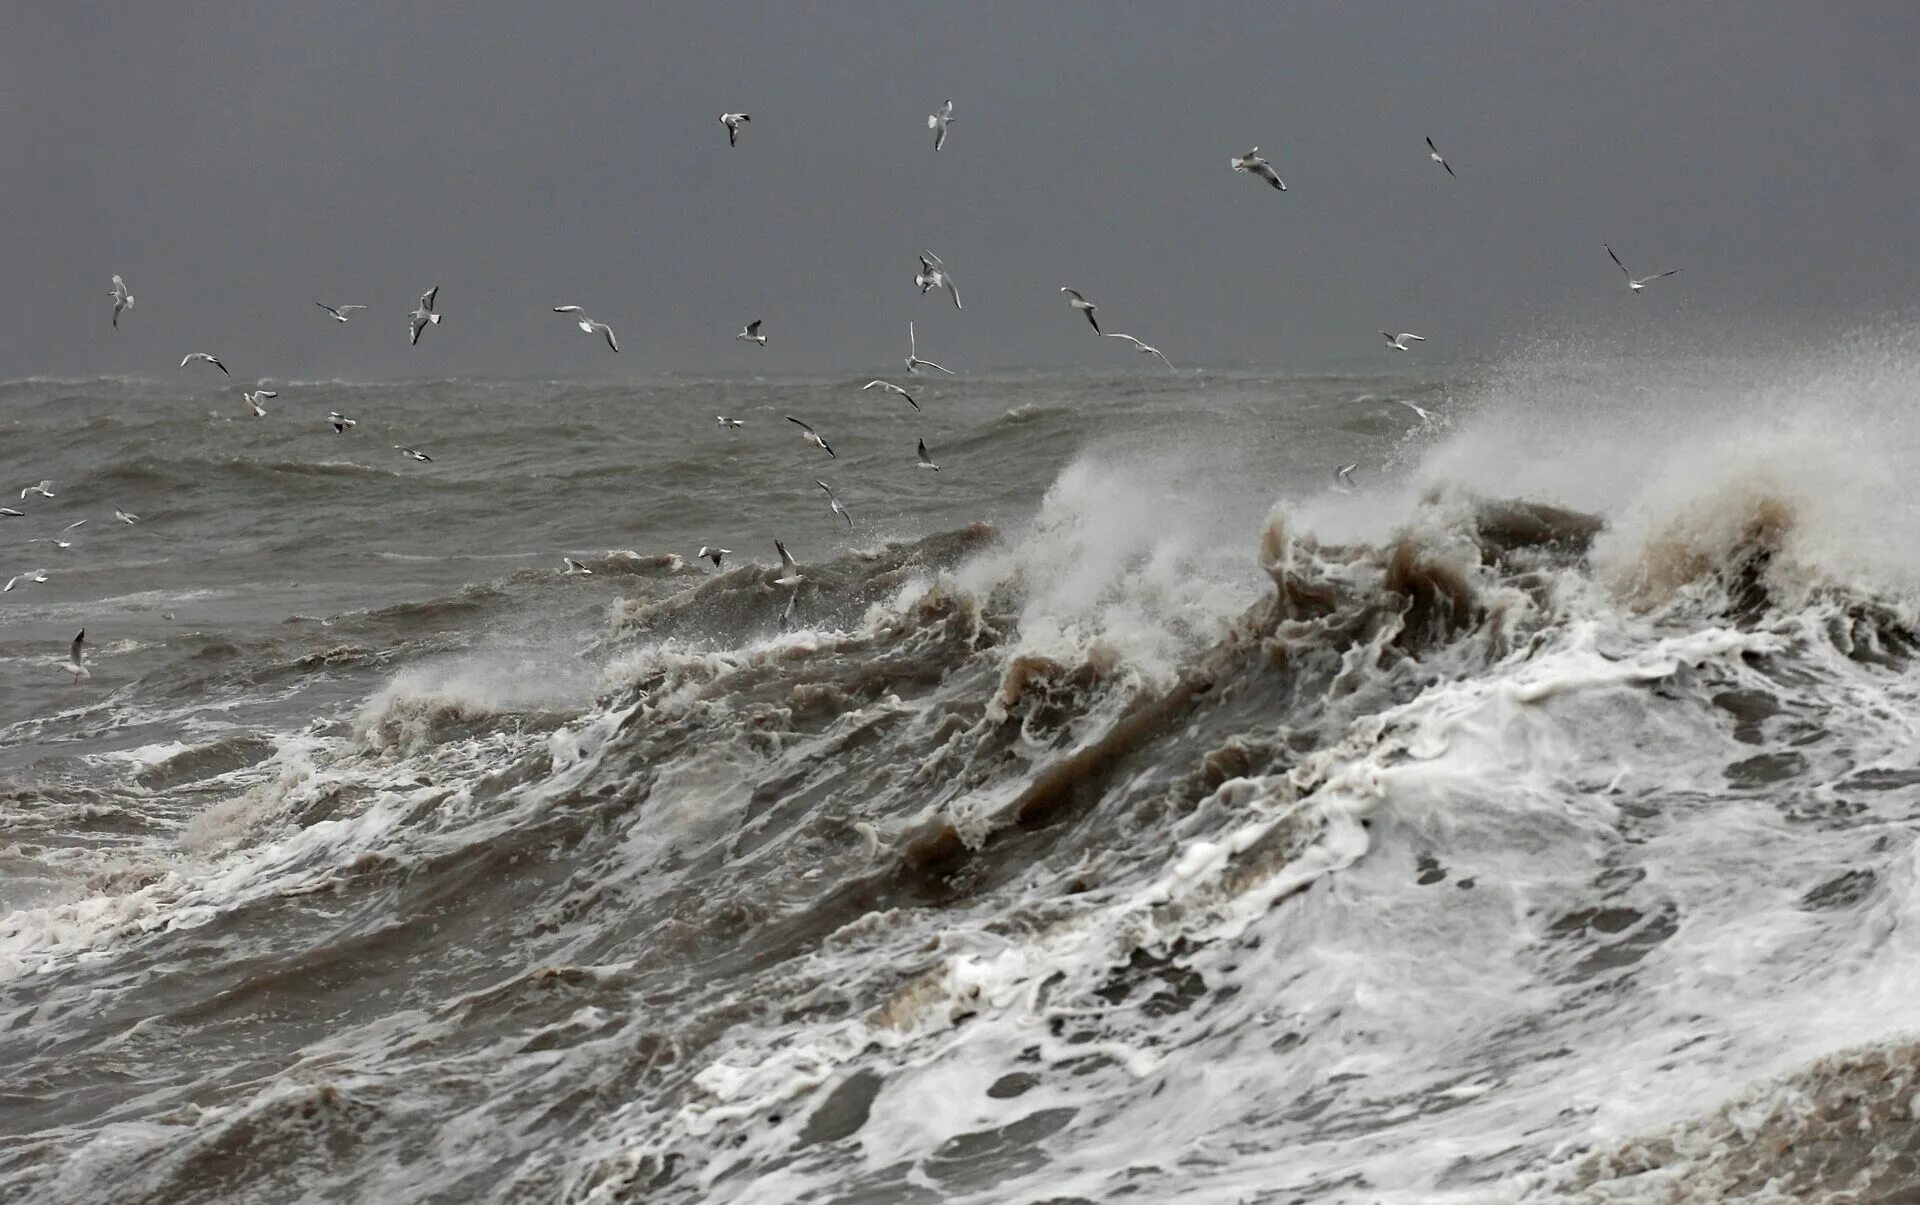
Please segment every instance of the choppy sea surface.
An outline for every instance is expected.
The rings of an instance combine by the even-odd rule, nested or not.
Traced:
[[[1737,358],[1540,348],[1500,365],[1340,375],[1167,371],[910,379],[921,412],[846,380],[284,382],[261,420],[222,381],[35,380],[0,385],[2,577],[46,569],[0,597],[0,1200],[28,1202],[1886,1201],[1920,1199],[1920,636],[1919,337],[1885,330],[1840,344]],[[76,684],[57,667],[84,626],[93,677]],[[801,565],[797,591],[777,584],[776,538]],[[788,414],[817,426],[837,455],[804,445]]]

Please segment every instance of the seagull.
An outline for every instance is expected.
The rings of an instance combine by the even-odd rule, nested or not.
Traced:
[[[16,583],[43,584],[48,580],[44,569],[37,569],[11,577],[4,587],[0,587],[0,593],[12,591],[15,587]]]
[[[0,507],[0,517],[24,517],[24,512],[10,507]]]
[[[949,124],[953,118],[953,102],[948,98],[938,110],[927,118],[928,128],[935,131],[934,149],[937,153],[941,148],[947,135]]]
[[[1448,171],[1450,177],[1457,178],[1451,166],[1437,150],[1430,136],[1425,140],[1430,152],[1430,159],[1439,164]]]
[[[204,361],[217,367],[226,375],[232,375],[221,360],[210,354],[202,352],[194,352],[185,356],[179,365],[183,368],[193,361]]]
[[[709,560],[717,569],[721,566],[723,556],[730,554],[732,550],[720,547],[703,545],[696,554],[697,558]]]
[[[351,311],[366,309],[365,305],[350,304],[336,307],[315,301],[315,304],[329,313],[337,323],[345,323],[350,320],[349,316]]]
[[[117,329],[118,318],[123,310],[133,308],[135,300],[129,292],[122,277],[116,274],[112,278],[112,289],[110,295],[113,299],[112,325]]]
[[[337,411],[329,412],[329,419],[337,433],[344,433],[351,428],[357,425],[357,421],[346,417]]]
[[[1350,493],[1355,488],[1351,475],[1358,467],[1356,462],[1336,467],[1335,482],[1336,488],[1341,488]]]
[[[1435,415],[1430,411],[1409,400],[1395,398],[1386,400],[1407,407],[1415,413],[1424,425],[1432,425],[1436,420]]]
[[[563,576],[582,575],[592,575],[593,571],[577,559],[563,556],[563,561],[565,568]]]
[[[796,589],[806,579],[799,571],[799,566],[781,541],[776,540],[775,544],[781,560],[781,576],[775,578],[773,584]]]
[[[1268,161],[1258,155],[1258,146],[1241,156],[1231,157],[1230,162],[1234,171],[1244,173],[1249,172],[1266,180],[1275,188],[1281,191],[1286,191],[1286,185],[1277,175]]]
[[[750,115],[745,113],[723,113],[719,119],[726,127],[730,146],[737,146],[737,136],[741,125],[750,122]]]
[[[917,441],[918,467],[935,471],[939,471],[941,466],[931,460],[923,438]]]
[[[1410,333],[1402,333],[1397,336],[1381,330],[1380,334],[1386,339],[1388,347],[1403,352],[1411,350],[1405,341],[1410,340],[1421,342],[1426,341],[1425,337]]]
[[[819,479],[815,479],[815,483],[826,492],[830,500],[830,508],[832,512],[846,519],[849,529],[853,528],[850,514],[834,493],[831,487]]]
[[[603,335],[610,348],[615,352],[619,351],[614,333],[608,325],[597,321],[586,315],[582,307],[575,305],[555,306],[552,312],[572,315],[579,329],[588,334],[598,333]]]
[[[733,430],[740,428],[743,424],[743,420],[736,418],[730,418],[726,416],[716,416],[719,425],[723,428]]]
[[[37,543],[42,542],[51,543],[60,549],[66,549],[71,547],[71,541],[56,537],[40,537],[27,540],[27,543]]]
[[[1062,286],[1060,291],[1068,296],[1070,305],[1073,309],[1083,312],[1097,334],[1101,334],[1095,315],[1097,307],[1094,303],[1089,302],[1076,290]]]
[[[278,396],[277,391],[261,390],[251,392],[243,392],[243,396],[252,409],[255,417],[266,417],[268,412],[259,404],[262,399],[272,399]]]
[[[940,259],[928,250],[921,254],[921,269],[915,279],[923,295],[932,287],[942,287],[947,290],[957,309],[961,307],[956,285]]]
[[[735,336],[736,340],[756,342],[763,347],[767,344],[767,337],[759,332],[763,320],[754,320]]]
[[[909,374],[917,374],[919,366],[925,366],[950,375],[955,375],[953,371],[937,364],[917,357],[917,341],[915,337],[914,323],[911,319],[909,324],[910,344],[910,351],[905,363]]]
[[[82,678],[90,678],[90,672],[83,663],[85,631],[83,628],[71,643],[69,661],[59,666],[60,669],[73,675],[75,686]]]
[[[132,525],[140,521],[140,516],[126,511],[120,508],[116,504],[114,515],[115,519],[128,525]]]
[[[417,345],[422,332],[427,325],[440,323],[441,315],[434,308],[438,290],[440,286],[436,284],[421,296],[418,306],[410,315],[411,344]]]
[[[1132,343],[1140,353],[1158,356],[1171,371],[1178,371],[1159,349],[1148,344],[1129,334],[1115,332],[1107,334],[1103,337],[1112,337],[1125,339]]]
[[[398,445],[393,445],[394,449],[400,451],[408,458],[421,462],[432,462],[432,457],[416,450]]]
[[[56,496],[52,489],[52,480],[43,480],[37,484],[24,488],[20,492],[19,496],[22,500],[30,494],[37,494],[50,499]]]
[[[827,452],[831,458],[835,455],[824,439],[808,424],[798,419],[787,415],[787,421],[797,424],[803,429],[803,438],[806,442]]]
[[[863,391],[878,387],[892,394],[902,397],[916,412],[920,409],[912,396],[903,388],[881,380],[874,380],[861,387]]]
[[[82,519],[69,524],[62,529],[62,533],[74,530],[81,526],[85,525],[89,520]]]
[[[1603,244],[1613,262],[1627,275],[1629,288],[1632,293],[1637,294],[1643,290],[1648,282],[1676,274],[1682,269],[1675,269],[1669,270],[1641,278],[1634,278],[1616,254],[1612,252],[1610,246]]]

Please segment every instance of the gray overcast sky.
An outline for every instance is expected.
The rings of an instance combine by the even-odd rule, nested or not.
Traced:
[[[5,235],[0,254],[0,376],[167,372],[190,349],[223,354],[239,377],[896,370],[911,315],[928,356],[959,366],[1130,364],[1117,344],[1096,342],[1055,290],[1070,283],[1099,303],[1105,327],[1141,334],[1181,362],[1308,363],[1376,355],[1378,326],[1424,332],[1432,356],[1490,354],[1530,334],[1645,305],[1684,328],[1757,331],[1911,306],[1920,282],[1920,4],[773,4],[483,3],[13,4],[0,24]],[[967,308],[917,296],[911,280],[923,245],[952,267]],[[1608,240],[1636,270],[1686,269],[1633,303],[1600,248]],[[620,332],[619,358],[546,310],[578,302]],[[1284,196],[1228,169],[1228,157],[1257,143],[1289,182]],[[403,315],[437,281],[446,321],[410,349]],[[112,332],[106,288],[115,271],[128,279],[138,307]],[[946,96],[957,106],[949,144],[935,156],[924,118]],[[314,299],[374,307],[343,328],[312,306]],[[716,119],[723,108],[754,115],[736,150]],[[773,338],[765,352],[730,337],[756,316]],[[1455,182],[1424,157],[1429,132],[1461,173]]]

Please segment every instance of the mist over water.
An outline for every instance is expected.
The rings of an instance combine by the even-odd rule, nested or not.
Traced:
[[[58,485],[4,531],[37,535],[89,518],[42,584],[5,595],[0,664],[0,1198],[40,1201],[421,1200],[992,1202],[1013,1200],[1628,1201],[1913,1194],[1917,850],[1916,504],[1904,470],[1920,451],[1920,338],[1895,323],[1824,344],[1623,352],[1608,340],[1550,339],[1482,367],[1337,376],[1234,373],[1023,374],[928,383],[917,414],[839,381],[288,383],[269,420],[239,419],[227,399],[137,380],[24,381],[0,387],[14,474]],[[95,643],[94,678],[75,689],[54,668],[79,624]],[[772,540],[791,548],[806,574],[786,623]],[[835,442],[831,461],[790,433],[794,413]],[[856,527],[829,513],[813,477],[831,481]],[[703,542],[736,550],[718,570],[692,556]],[[919,437],[944,468],[914,469]],[[328,409],[362,421],[336,438]]]

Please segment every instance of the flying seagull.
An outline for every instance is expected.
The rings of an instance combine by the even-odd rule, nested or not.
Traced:
[[[747,324],[742,331],[736,334],[736,340],[756,342],[763,347],[767,344],[767,337],[759,332],[763,321],[757,319]]]
[[[0,507],[0,517],[24,517],[24,512],[10,507]]]
[[[1336,488],[1342,488],[1350,493],[1355,487],[1351,476],[1357,468],[1357,462],[1335,467],[1335,480]]]
[[[578,575],[592,575],[593,571],[581,562],[571,557],[563,556],[563,562],[565,567],[563,575],[567,576]]]
[[[577,326],[581,331],[591,334],[597,333],[603,335],[609,347],[615,352],[619,351],[614,333],[607,324],[594,320],[585,313],[582,307],[575,305],[554,306],[553,313],[572,315]]]
[[[65,526],[62,530],[63,533],[74,530],[81,526],[85,525],[88,521],[87,519],[81,519]]]
[[[831,458],[836,455],[823,438],[808,424],[798,419],[787,415],[787,420],[800,426],[803,431],[803,438],[806,442],[827,452]]]
[[[935,369],[949,375],[955,375],[953,371],[931,361],[922,359],[917,356],[917,341],[915,335],[914,323],[911,319],[909,324],[910,344],[910,351],[905,363],[909,374],[917,374],[919,367],[923,366]]]
[[[1432,412],[1411,401],[1404,399],[1395,398],[1386,400],[1409,408],[1420,420],[1423,425],[1431,425],[1436,421],[1435,416]]]
[[[337,433],[344,433],[351,428],[357,425],[357,421],[347,417],[336,411],[331,411],[328,417]]]
[[[916,411],[920,409],[912,396],[905,389],[881,380],[874,380],[861,387],[863,391],[878,387],[889,393],[902,397]]]
[[[830,502],[830,508],[832,513],[839,515],[845,519],[851,531],[852,523],[850,514],[834,493],[831,487],[823,481],[815,478],[815,483],[828,495]]]
[[[21,490],[19,496],[22,500],[30,494],[37,494],[50,499],[56,496],[52,489],[52,480],[43,480],[36,485],[32,485]]]
[[[957,287],[942,261],[930,251],[924,251],[921,256],[921,269],[914,280],[923,295],[934,287],[944,287],[949,294],[957,309],[962,307],[957,291]]]
[[[1173,371],[1178,371],[1159,349],[1144,342],[1129,334],[1114,332],[1104,336],[1125,339],[1132,343],[1138,352],[1159,357],[1168,368]]]
[[[799,566],[781,541],[775,540],[776,548],[781,560],[781,576],[774,579],[774,584],[796,589],[806,579],[799,571]]]
[[[180,363],[180,367],[184,368],[190,363],[197,361],[204,361],[217,367],[226,375],[232,375],[221,360],[210,354],[202,352],[188,353]]]
[[[140,521],[140,516],[126,511],[120,508],[116,504],[114,515],[115,519],[128,525],[132,525]]]
[[[259,404],[262,399],[272,399],[278,396],[277,391],[261,390],[250,392],[243,391],[243,397],[251,407],[255,417],[266,417],[268,412]]]
[[[733,430],[740,428],[743,424],[743,420],[736,418],[730,418],[726,416],[716,416],[719,425],[723,428]]]
[[[1266,180],[1275,188],[1281,191],[1286,191],[1286,185],[1277,175],[1269,162],[1258,154],[1257,145],[1244,155],[1231,157],[1230,162],[1234,171],[1244,173],[1249,172]]]
[[[918,467],[935,471],[939,471],[941,466],[931,460],[923,438],[917,441]]]
[[[1402,333],[1397,336],[1382,330],[1380,333],[1386,340],[1388,346],[1395,350],[1404,352],[1411,350],[1406,341],[1411,340],[1422,342],[1426,341],[1424,337],[1411,333]]]
[[[935,131],[934,149],[937,153],[941,148],[947,136],[948,126],[953,118],[953,102],[948,98],[938,110],[927,118],[928,128]]]
[[[416,308],[410,315],[411,345],[417,345],[422,332],[428,325],[437,325],[442,317],[434,308],[440,286],[436,284],[422,295]]]
[[[123,310],[132,308],[135,302],[122,277],[116,274],[112,278],[112,289],[110,295],[113,299],[112,326],[117,329],[118,318]]]
[[[43,584],[48,580],[44,569],[37,569],[11,577],[4,587],[0,587],[0,593],[12,591],[15,587],[16,583]]]
[[[732,550],[720,547],[703,545],[696,554],[697,558],[709,560],[716,569],[720,567],[724,556],[730,554]]]
[[[432,462],[432,457],[416,450],[399,445],[393,445],[394,449],[402,452],[404,456],[419,462]]]
[[[1062,286],[1060,291],[1068,296],[1070,305],[1073,309],[1083,312],[1096,334],[1101,334],[1095,315],[1097,308],[1095,304],[1088,301],[1076,290]]]
[[[1651,281],[1679,273],[1682,269],[1672,269],[1641,278],[1634,278],[1616,254],[1612,252],[1610,246],[1603,244],[1613,262],[1618,266],[1627,277],[1629,290],[1636,295]]]
[[[82,678],[90,678],[90,672],[84,664],[84,649],[85,631],[83,628],[74,639],[70,647],[70,656],[67,662],[59,666],[60,669],[73,675],[75,686]]]
[[[337,323],[348,323],[351,311],[366,309],[365,305],[350,304],[336,307],[315,301],[315,304],[329,313]]]
[[[1439,164],[1448,171],[1449,176],[1457,179],[1456,175],[1448,162],[1437,150],[1430,136],[1425,140],[1430,152],[1430,159]]]
[[[737,146],[737,138],[740,127],[751,120],[750,115],[745,113],[723,113],[719,119],[726,127],[730,146]]]

